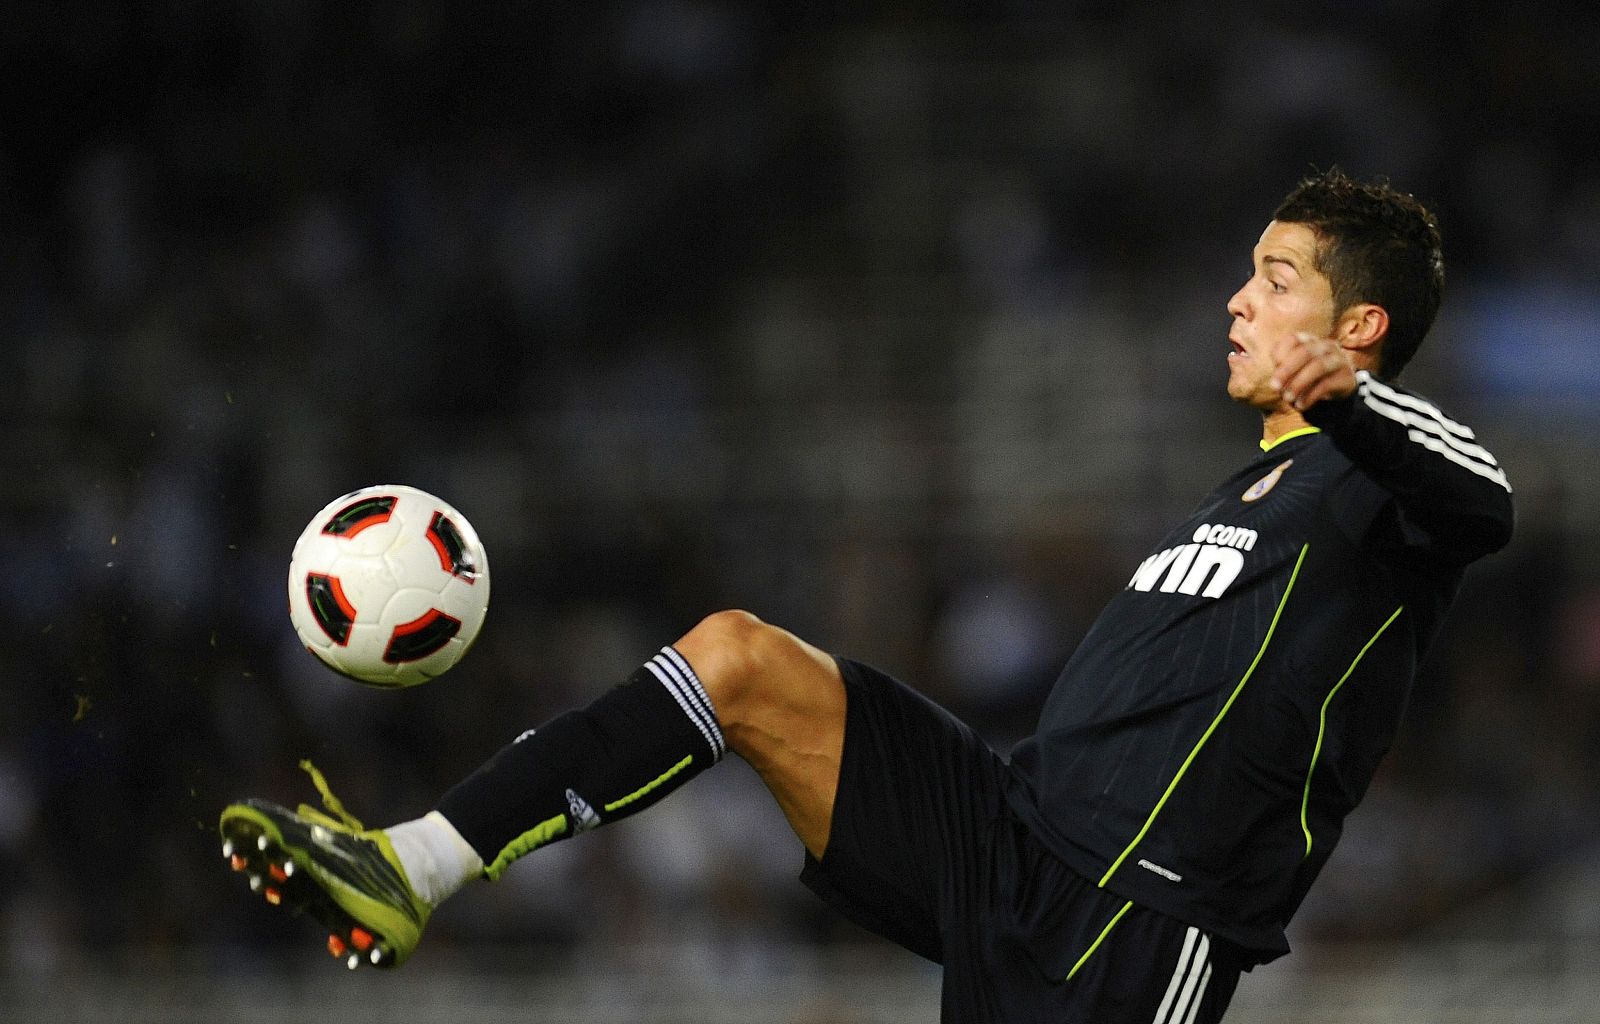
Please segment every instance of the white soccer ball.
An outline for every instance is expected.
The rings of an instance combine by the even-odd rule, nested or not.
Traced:
[[[443,674],[461,659],[478,635],[486,615],[490,586],[488,558],[475,530],[461,513],[435,496],[406,485],[380,485],[360,489],[330,502],[310,523],[295,543],[288,578],[290,618],[305,647],[332,669],[361,683],[394,688],[416,685]]]

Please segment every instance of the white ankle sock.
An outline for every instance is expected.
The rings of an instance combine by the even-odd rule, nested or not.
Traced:
[[[420,818],[384,829],[414,891],[422,900],[435,907],[471,880],[480,876],[484,866],[480,857],[442,814],[435,810]]]

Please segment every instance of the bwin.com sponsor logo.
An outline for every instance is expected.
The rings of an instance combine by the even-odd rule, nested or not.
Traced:
[[[1127,587],[1142,592],[1177,593],[1214,599],[1220,597],[1241,573],[1244,565],[1244,553],[1254,548],[1259,535],[1254,530],[1221,524],[1202,524],[1193,534],[1193,542],[1169,548],[1147,558],[1134,573]]]

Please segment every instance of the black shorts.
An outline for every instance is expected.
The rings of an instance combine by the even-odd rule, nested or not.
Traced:
[[[847,694],[847,718],[842,765],[828,846],[820,863],[808,856],[801,880],[831,906],[860,925],[944,966],[941,1020],[948,1022],[1131,1024],[1210,1024],[1221,1019],[1244,965],[1223,944],[1176,919],[1136,906],[1080,877],[1044,849],[1011,811],[1004,795],[1008,766],[973,731],[939,706],[867,665],[839,659]]]

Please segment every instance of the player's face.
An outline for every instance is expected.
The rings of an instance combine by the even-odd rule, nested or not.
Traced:
[[[1317,236],[1307,225],[1274,221],[1268,225],[1253,252],[1253,274],[1226,304],[1234,320],[1228,336],[1233,348],[1228,356],[1229,372],[1227,387],[1230,397],[1267,413],[1287,407],[1279,391],[1270,385],[1274,369],[1272,353],[1275,343],[1303,331],[1326,338],[1335,324],[1330,281],[1312,266]]]

